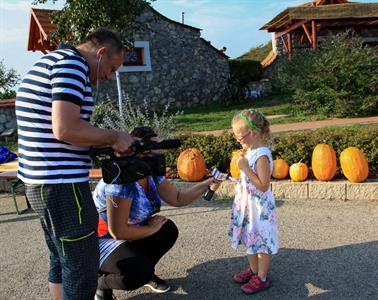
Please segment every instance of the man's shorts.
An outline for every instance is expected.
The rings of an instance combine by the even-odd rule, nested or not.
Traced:
[[[49,282],[56,283],[63,283],[65,299],[89,299],[96,290],[99,258],[99,247],[97,234],[98,214],[94,204],[88,182],[83,183],[55,184],[33,185],[26,184],[26,195],[34,211],[39,215],[45,235],[46,242],[50,251],[50,261]]]

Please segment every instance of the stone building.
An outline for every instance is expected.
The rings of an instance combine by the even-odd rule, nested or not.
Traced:
[[[118,86],[122,91],[118,92],[116,76],[111,81],[100,83],[98,94],[100,100],[117,100],[120,94],[123,99],[127,94],[131,101],[141,102],[145,99],[153,109],[158,109],[169,103],[171,108],[177,109],[202,105],[222,100],[229,73],[228,56],[211,45],[211,43],[201,38],[201,30],[197,28],[171,20],[162,15],[151,7],[147,7],[137,19],[144,25],[134,34],[134,50],[126,54],[124,64],[119,70],[119,79]],[[49,18],[51,11],[32,8],[29,36],[28,50],[47,52],[52,50],[49,40],[50,33],[55,29]]]

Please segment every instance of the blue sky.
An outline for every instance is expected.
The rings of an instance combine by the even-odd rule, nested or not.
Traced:
[[[258,29],[287,7],[293,7],[308,1],[302,0],[179,0],[158,0],[153,3],[153,7],[163,15],[175,21],[181,21],[181,13],[185,12],[185,23],[192,26],[202,29],[201,36],[218,48],[226,46],[228,55],[232,58],[240,56],[251,48],[266,42],[271,39],[271,34]],[[22,77],[32,65],[42,54],[41,52],[31,52],[26,50],[30,17],[31,0],[0,0],[0,60],[3,60],[7,69],[14,68]],[[38,8],[52,8],[59,9],[65,1],[61,0],[54,4],[39,5]],[[361,0],[357,2],[378,2],[373,0]]]

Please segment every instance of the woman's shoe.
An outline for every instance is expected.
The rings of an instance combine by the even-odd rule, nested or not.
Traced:
[[[144,286],[148,287],[154,291],[155,292],[160,293],[164,293],[169,291],[170,290],[170,286],[168,285],[166,281],[160,278],[154,274],[151,279],[149,283],[145,284]]]

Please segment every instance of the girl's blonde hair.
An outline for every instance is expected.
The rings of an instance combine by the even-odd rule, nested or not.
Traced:
[[[253,130],[261,135],[261,137],[264,141],[268,143],[271,137],[270,124],[264,115],[260,112],[254,109],[246,109],[235,115],[232,120],[232,126],[235,126],[239,128],[242,128],[246,130]]]

